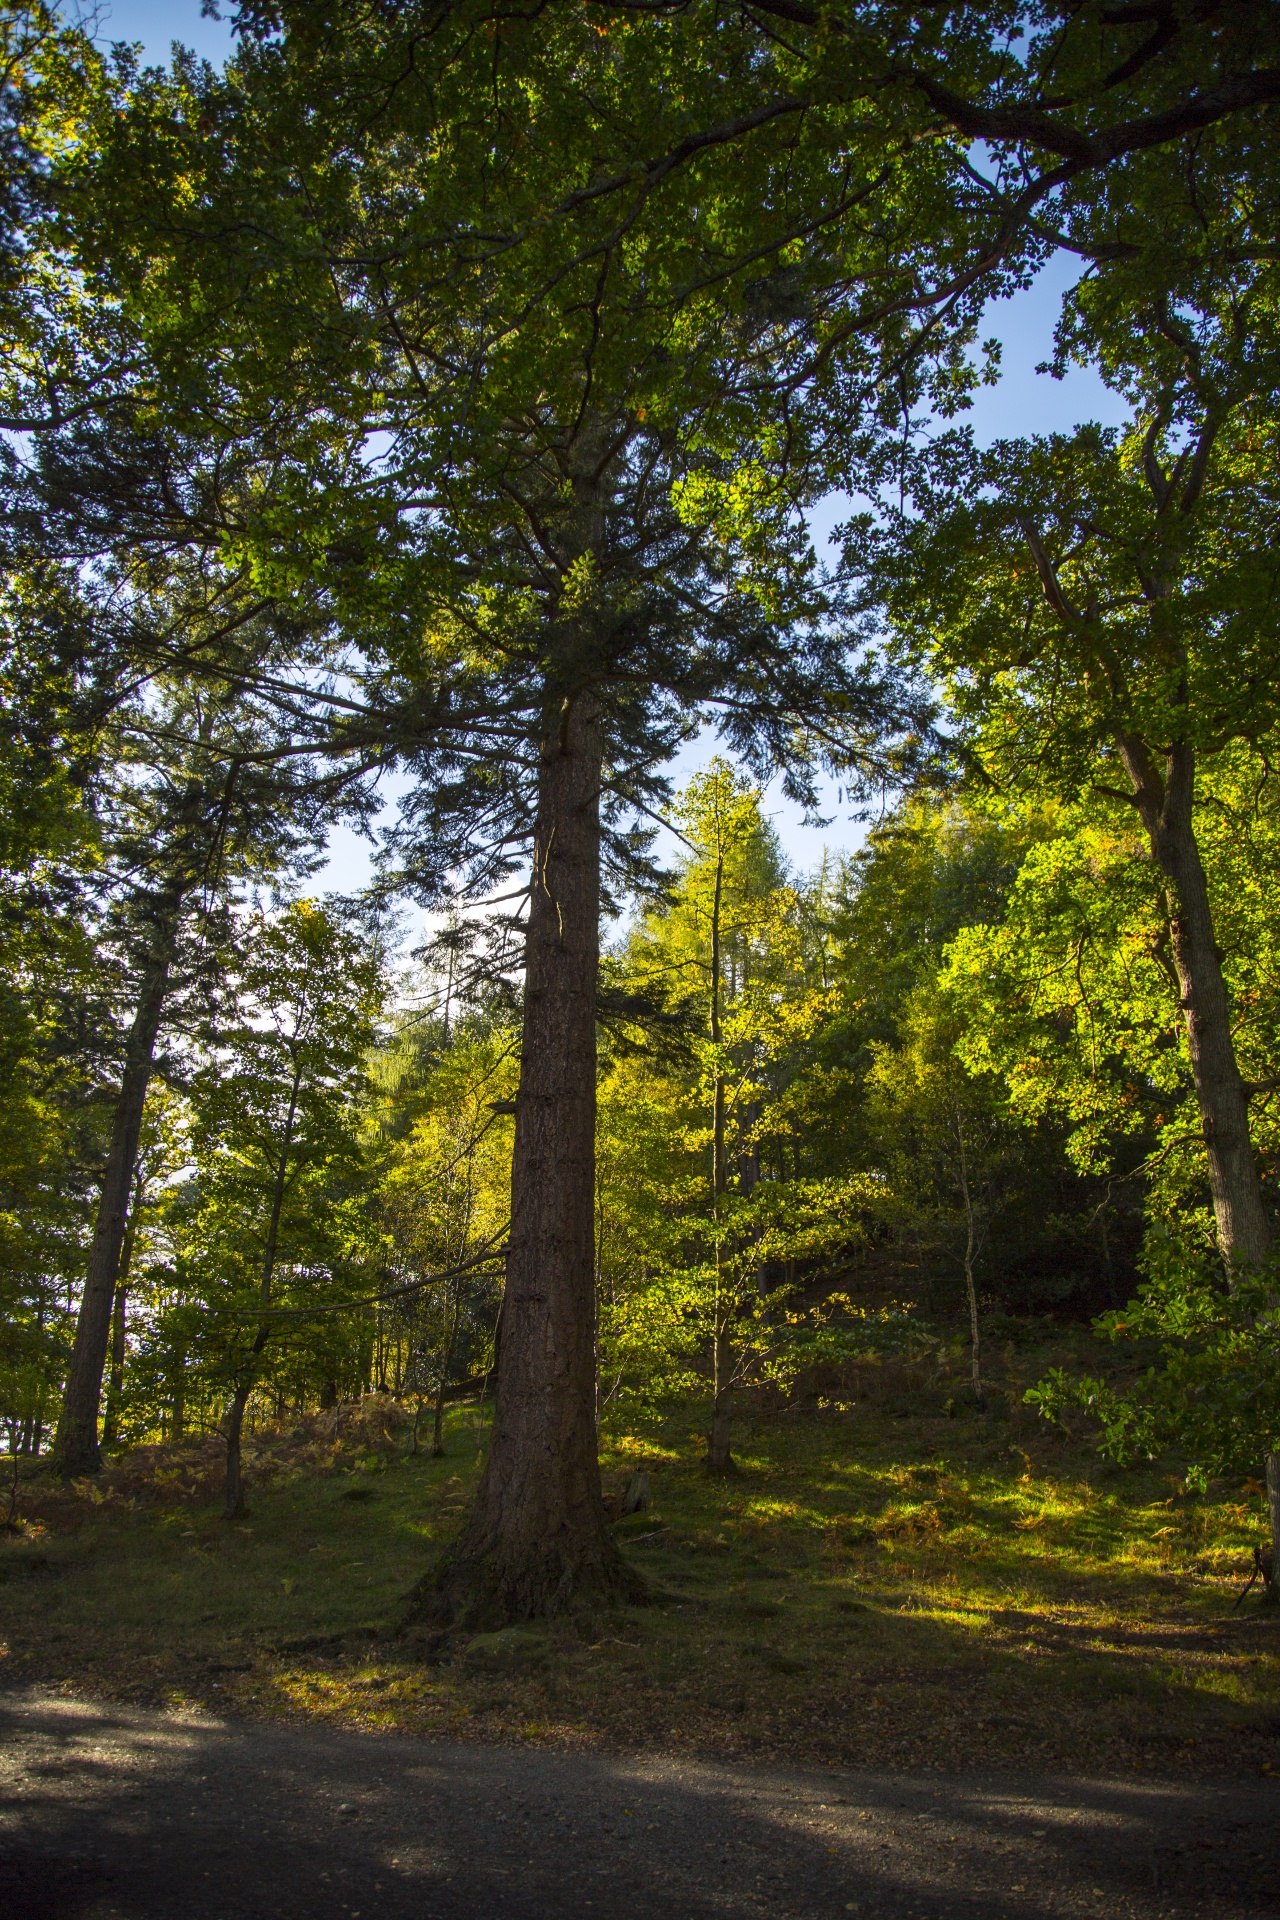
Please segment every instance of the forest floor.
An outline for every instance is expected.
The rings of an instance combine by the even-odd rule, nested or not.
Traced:
[[[1258,1488],[1231,1484],[1194,1497],[1167,1467],[1121,1471],[1033,1416],[1006,1390],[985,1414],[920,1411],[892,1400],[816,1403],[738,1423],[735,1474],[709,1479],[688,1411],[607,1435],[606,1482],[646,1468],[653,1502],[617,1526],[627,1556],[650,1580],[656,1603],[541,1630],[458,1638],[435,1665],[393,1633],[407,1592],[457,1525],[483,1452],[485,1409],[454,1410],[444,1459],[407,1455],[403,1437],[258,1488],[243,1522],[228,1526],[204,1493],[182,1498],[177,1474],[148,1502],[86,1486],[61,1497],[37,1484],[24,1493],[28,1533],[0,1541],[0,1674],[8,1687],[35,1684],[72,1696],[391,1733],[922,1773],[1024,1766],[1062,1773],[1264,1778],[1280,1767],[1280,1613],[1240,1595],[1263,1520]]]

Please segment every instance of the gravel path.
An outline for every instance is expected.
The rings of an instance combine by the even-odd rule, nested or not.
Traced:
[[[0,1912],[4,1920],[420,1920],[744,1920],[780,1915],[829,1920],[854,1912],[867,1920],[1024,1920],[1037,1916],[1280,1916],[1280,1870],[1275,1840],[1280,1788],[1266,1782],[1196,1785],[1175,1781],[799,1772],[688,1760],[428,1742],[117,1708],[30,1690],[0,1694]]]

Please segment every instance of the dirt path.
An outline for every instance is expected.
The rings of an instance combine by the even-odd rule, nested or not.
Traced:
[[[1261,1782],[1192,1786],[1180,1781],[794,1772],[692,1761],[409,1740],[108,1707],[30,1690],[0,1695],[0,1912],[6,1920],[433,1920],[749,1920],[780,1915],[829,1920],[854,1912],[867,1920],[1026,1920],[1038,1915],[1254,1917],[1280,1915],[1280,1874],[1274,1842],[1280,1788]]]

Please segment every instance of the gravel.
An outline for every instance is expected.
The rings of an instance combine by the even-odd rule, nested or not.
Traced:
[[[807,1771],[685,1760],[677,1754],[570,1752],[369,1735],[106,1705],[38,1688],[0,1694],[0,1914],[7,1920],[441,1920],[728,1920],[780,1916],[818,1920],[1025,1920],[1037,1915],[1127,1915],[1139,1919],[1280,1915],[1280,1876],[1274,1846],[1280,1787],[1255,1779],[1204,1784],[1178,1780]]]

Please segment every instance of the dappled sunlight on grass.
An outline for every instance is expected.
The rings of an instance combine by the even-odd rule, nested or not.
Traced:
[[[654,1605],[581,1616],[504,1641],[455,1637],[432,1666],[410,1659],[394,1630],[405,1595],[464,1513],[486,1424],[471,1407],[452,1411],[445,1460],[401,1456],[260,1491],[244,1524],[229,1527],[207,1507],[88,1512],[75,1527],[0,1548],[11,1673],[108,1693],[385,1730],[570,1744],[596,1742],[911,1768],[1028,1765],[1269,1771],[1280,1726],[1280,1622],[1254,1602],[1232,1606],[1262,1521],[1260,1502],[1233,1485],[1190,1497],[1167,1466],[1122,1474],[1028,1417],[886,1417],[866,1402],[797,1419],[740,1417],[732,1476],[707,1476],[685,1411],[606,1436],[603,1470],[611,1488],[644,1464],[653,1504],[617,1526],[623,1550],[650,1581]]]

